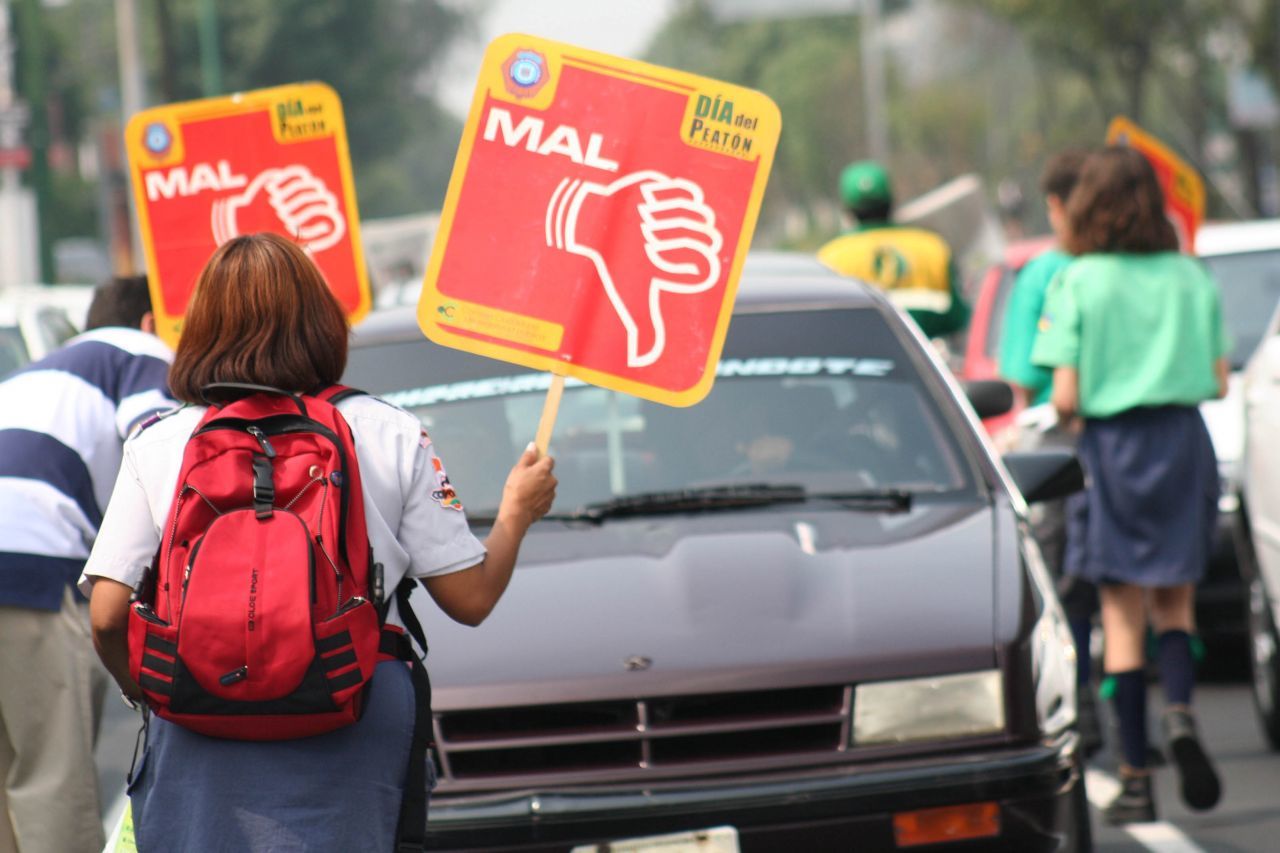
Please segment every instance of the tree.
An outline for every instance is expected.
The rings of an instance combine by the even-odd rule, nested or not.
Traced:
[[[446,115],[429,94],[430,75],[464,20],[458,7],[432,0],[222,0],[218,7],[224,85],[230,92],[310,80],[325,81],[337,90],[343,102],[362,216],[381,216],[421,211],[441,205],[461,125]],[[160,78],[177,77],[180,97],[197,97],[200,93],[196,16],[198,8],[193,0],[152,0],[173,6],[177,46],[160,54],[177,57],[177,68],[163,69]]]
[[[817,225],[813,215],[825,206],[829,212],[834,210],[832,194],[839,168],[864,151],[857,117],[861,111],[857,19],[852,15],[725,22],[715,19],[704,0],[690,0],[682,5],[654,37],[645,58],[656,63],[710,76],[764,91],[778,103],[785,121],[762,213],[762,230],[777,232],[790,213],[801,212],[810,231]]]
[[[1108,115],[1125,113],[1141,124],[1146,105],[1147,94],[1160,46],[1191,6],[1200,5],[1197,0],[1125,0],[1119,3],[1106,0],[960,0],[1007,19],[1024,33],[1040,57],[1072,70],[1087,82],[1101,109]]]
[[[333,86],[343,99],[361,215],[367,217],[425,211],[442,204],[460,131],[460,122],[443,112],[433,97],[432,76],[447,47],[466,23],[469,11],[441,0],[217,0],[223,81],[228,92],[317,79]],[[47,97],[40,100],[50,127],[53,175],[50,197],[43,200],[51,239],[88,235],[101,200],[95,196],[98,182],[118,179],[110,174],[80,173],[77,148],[95,145],[120,122],[113,5],[92,0],[70,0],[63,6],[40,7],[38,24],[45,34],[45,77]],[[197,24],[201,0],[137,0],[141,44],[150,100],[155,103],[203,97]],[[102,166],[109,171],[113,161],[107,156]]]

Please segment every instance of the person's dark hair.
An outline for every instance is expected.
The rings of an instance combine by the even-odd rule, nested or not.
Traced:
[[[1087,149],[1069,149],[1058,153],[1049,159],[1041,176],[1039,187],[1044,196],[1053,196],[1065,203],[1076,185],[1083,165],[1089,154]]]
[[[259,384],[297,392],[313,392],[338,381],[346,367],[349,327],[340,303],[331,292],[318,268],[298,245],[286,238],[269,232],[236,237],[217,249],[201,272],[192,296],[169,376],[169,384],[174,398],[193,403],[204,403],[201,388],[213,382],[233,382]]]
[[[891,219],[893,205],[891,201],[880,201],[872,203],[868,203],[856,208],[850,208],[850,214],[860,222],[886,222]]]
[[[1089,155],[1083,165],[1076,185],[1067,202],[1066,210],[1069,232],[1066,248],[1075,255],[1097,252],[1151,253],[1178,250],[1179,244],[1177,234],[1165,214],[1163,193],[1153,168],[1143,155],[1130,147],[1108,146]]]
[[[139,329],[145,315],[152,311],[152,307],[147,278],[143,276],[121,276],[95,287],[85,323],[86,330],[115,326]]]

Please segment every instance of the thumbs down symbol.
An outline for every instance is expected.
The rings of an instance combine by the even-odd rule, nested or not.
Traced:
[[[214,200],[211,210],[211,225],[214,238],[218,246],[237,236],[258,231],[272,231],[295,237],[311,255],[329,249],[341,241],[346,231],[346,225],[337,198],[324,182],[303,165],[292,165],[282,168],[269,168],[258,174],[239,195]]]
[[[601,283],[626,332],[628,367],[651,366],[661,357],[666,346],[666,328],[662,312],[663,294],[693,295],[713,288],[720,278],[723,238],[716,226],[715,212],[706,204],[702,188],[688,179],[670,177],[657,171],[645,170],[625,176],[606,185],[575,179],[563,179],[551,197],[546,211],[545,228],[546,244],[591,260]],[[603,249],[633,240],[642,242],[646,263],[609,264]]]

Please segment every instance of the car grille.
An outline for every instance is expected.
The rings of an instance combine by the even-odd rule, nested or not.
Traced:
[[[797,756],[835,756],[848,744],[852,690],[845,686],[812,687],[570,704],[442,712],[435,715],[436,757],[442,767],[439,795],[527,786],[635,780],[777,766],[782,756],[792,766]]]

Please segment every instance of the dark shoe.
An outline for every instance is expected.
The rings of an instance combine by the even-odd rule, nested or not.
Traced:
[[[1152,780],[1150,774],[1132,775],[1123,771],[1120,778],[1121,791],[1113,801],[1103,809],[1103,817],[1108,824],[1115,825],[1134,823],[1152,822],[1156,820],[1156,814],[1152,791]]]
[[[1104,744],[1103,734],[1098,712],[1097,704],[1091,688],[1087,685],[1078,685],[1078,728],[1081,739],[1081,747],[1084,757],[1088,759],[1101,750]]]
[[[1221,799],[1221,785],[1219,777],[1201,743],[1197,733],[1194,718],[1189,710],[1182,708],[1169,708],[1162,715],[1162,726],[1167,744],[1180,779],[1182,799],[1193,809],[1204,810],[1213,808]]]

